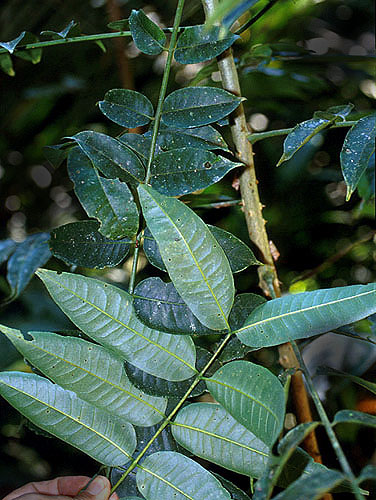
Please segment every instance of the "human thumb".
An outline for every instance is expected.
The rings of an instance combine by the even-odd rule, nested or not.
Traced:
[[[109,480],[102,476],[97,476],[87,487],[79,492],[74,498],[76,500],[108,500],[110,495],[111,486]]]

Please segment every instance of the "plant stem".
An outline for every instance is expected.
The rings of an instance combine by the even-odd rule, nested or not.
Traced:
[[[238,29],[234,34],[239,35],[245,31],[261,18],[278,0],[270,0],[270,2],[261,9],[255,16],[250,19]]]
[[[162,432],[179,410],[185,402],[193,390],[198,384],[201,380],[204,375],[218,356],[229,340],[233,334],[229,332],[224,339],[209,361],[197,376],[191,385],[182,398],[170,414],[161,425],[159,428],[143,449],[120,478],[116,484],[112,488],[111,493],[113,493],[117,488],[125,479],[129,473],[133,470],[149,448],[153,442]]]
[[[252,145],[253,144],[264,139],[288,134],[294,130],[294,127],[288,128],[268,131],[264,132],[257,133],[253,133],[248,135],[248,139]],[[344,121],[340,122],[337,122],[327,128],[337,128],[350,127],[356,124],[358,121]]]
[[[354,495],[359,500],[365,500],[361,492],[355,477],[339,442],[323,406],[310,376],[299,349],[295,341],[292,341],[291,343],[304,375],[308,388],[320,417],[321,420],[325,428],[330,441],[339,461],[343,471],[348,477],[350,480]]]
[[[262,212],[263,207],[260,201],[254,163],[252,146],[248,139],[249,132],[245,116],[243,105],[241,104],[231,116],[232,121],[231,128],[232,135],[238,156],[245,166],[239,180],[241,196],[243,201],[245,217],[251,241],[256,245],[261,254],[261,259],[265,265],[258,267],[260,286],[266,295],[273,298],[281,295],[279,280],[272,255],[265,226],[266,222],[263,217]],[[222,87],[240,97],[241,93],[238,75],[231,49],[229,49],[217,58],[222,80]],[[292,390],[294,394],[294,399],[297,403],[297,408],[301,422],[312,422],[312,417],[307,393],[304,386],[301,373],[297,372],[292,378]],[[284,368],[299,368],[299,364],[290,343],[286,343],[278,347],[280,363]],[[312,433],[307,449],[310,455],[317,461],[322,461],[315,434]],[[217,4],[217,0],[202,0],[203,5],[207,18],[214,15]]]
[[[137,269],[138,260],[139,252],[142,236],[142,231],[139,231],[141,232],[137,235],[135,248],[133,256],[132,269],[129,282],[128,288],[129,294],[133,294]]]

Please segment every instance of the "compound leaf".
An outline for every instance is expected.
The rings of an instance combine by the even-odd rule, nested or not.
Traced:
[[[120,421],[105,411],[94,407],[78,398],[73,392],[65,390],[46,379],[36,375],[17,372],[2,372],[0,376],[0,394],[14,407],[34,424],[53,435],[79,449],[101,463],[110,466],[120,465],[128,462],[136,447],[136,438],[133,426],[129,423]]]
[[[131,128],[147,125],[153,117],[154,113],[152,104],[147,97],[140,93],[132,90],[124,89],[113,89],[105,93],[104,100],[99,102],[99,108],[104,115],[112,121],[124,127]]]
[[[151,19],[146,16],[142,10],[133,10],[129,19],[129,25],[134,42],[137,48],[142,52],[149,55],[157,55],[163,51],[166,41],[166,37],[163,31]]]
[[[148,373],[174,381],[184,380],[195,374],[195,349],[192,339],[187,336],[176,336],[156,331],[147,327],[140,322],[134,312],[132,304],[132,297],[126,291],[97,280],[78,275],[67,273],[59,274],[53,271],[42,269],[37,272],[44,283],[53,299],[76,326],[92,339],[111,350],[116,354]]]

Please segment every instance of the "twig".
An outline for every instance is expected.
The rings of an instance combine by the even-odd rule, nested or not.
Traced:
[[[270,2],[261,9],[258,13],[239,28],[235,33],[236,35],[240,35],[250,27],[262,17],[278,0],[270,0]]]

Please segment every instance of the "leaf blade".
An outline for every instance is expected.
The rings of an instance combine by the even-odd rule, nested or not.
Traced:
[[[129,89],[111,89],[104,95],[104,100],[99,102],[98,104],[101,111],[105,116],[115,123],[124,127],[131,128],[147,125],[153,117],[154,113],[152,104],[147,97],[140,93]]]
[[[142,10],[133,10],[129,19],[129,25],[134,42],[137,48],[142,52],[149,55],[156,55],[161,53],[166,42],[166,37],[163,31],[149,18],[145,14]]]

